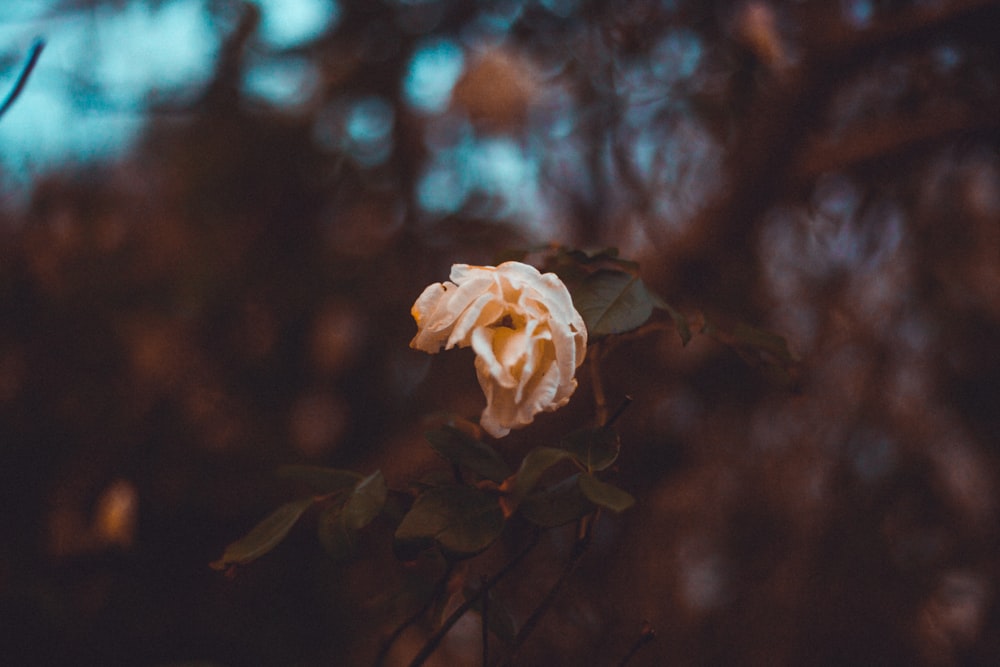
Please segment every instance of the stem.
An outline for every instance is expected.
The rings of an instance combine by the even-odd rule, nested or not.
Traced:
[[[598,425],[603,426],[607,421],[607,405],[600,368],[600,359],[602,355],[603,349],[600,343],[595,343],[592,347],[590,357],[590,363],[589,363],[593,396],[595,405],[595,409]]]
[[[575,570],[586,551],[591,541],[593,521],[595,514],[582,517],[578,525],[578,535],[571,554],[557,579],[538,606],[533,611],[515,637],[512,652],[503,663],[503,667],[509,667],[523,644],[535,629],[542,618],[550,609],[569,577]]]
[[[620,662],[618,667],[626,667],[633,657],[646,645],[655,639],[655,632],[648,621],[643,621],[639,636],[631,646],[629,651]]]
[[[621,416],[634,400],[631,395],[626,395],[621,403],[604,425],[606,427],[610,428]]]
[[[517,554],[500,570],[484,583],[476,593],[469,598],[460,606],[444,621],[442,625],[426,642],[419,652],[410,663],[409,667],[420,667],[434,652],[453,625],[484,595],[500,581],[511,572],[516,565],[536,546],[539,540],[540,532],[535,530],[528,544]]]
[[[455,568],[455,562],[449,562],[443,575],[435,584],[431,594],[425,603],[418,610],[402,621],[384,641],[374,663],[376,667],[383,665],[393,645],[403,633],[428,611],[445,590],[448,582]]]

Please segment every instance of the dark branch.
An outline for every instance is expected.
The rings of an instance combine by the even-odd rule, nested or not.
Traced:
[[[406,630],[427,613],[444,592],[454,570],[454,563],[449,563],[444,573],[435,585],[433,590],[426,601],[422,606],[401,622],[383,642],[374,664],[378,667],[384,664],[393,645]]]
[[[23,91],[28,79],[33,71],[45,46],[45,41],[39,38],[35,40],[32,46],[27,59],[13,87],[0,107],[0,118],[7,112]]]
[[[626,667],[635,655],[645,646],[655,639],[656,634],[652,627],[648,621],[644,621],[639,635],[633,643],[628,652],[619,664],[619,667]]]
[[[576,569],[591,543],[592,527],[594,515],[590,515],[580,520],[577,537],[570,557],[565,564],[559,576],[542,600],[529,616],[515,637],[513,648],[511,653],[503,663],[504,667],[512,665],[517,653],[536,628],[541,620],[550,609],[569,578]]]
[[[517,554],[499,571],[484,583],[475,594],[470,597],[449,616],[438,630],[429,638],[420,651],[410,663],[410,667],[419,667],[432,655],[448,632],[461,618],[470,609],[500,581],[510,573],[513,569],[537,544],[541,533],[535,530],[528,544]]]

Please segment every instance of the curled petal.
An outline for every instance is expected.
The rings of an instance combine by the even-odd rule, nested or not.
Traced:
[[[431,353],[437,353],[444,344],[450,331],[452,322],[446,306],[450,300],[449,291],[454,292],[458,287],[451,283],[436,283],[427,287],[418,298],[411,309],[411,314],[419,327],[417,333],[410,343],[411,347]]]
[[[496,350],[498,332],[502,337],[504,329],[480,328],[474,331],[472,335],[472,346],[477,356],[477,370],[481,367],[480,376],[480,384],[483,385],[483,375],[489,378],[489,382],[496,383],[508,388],[515,386],[516,382],[509,370],[497,357]]]
[[[470,335],[473,331],[486,327],[502,317],[504,311],[502,303],[498,301],[493,293],[488,291],[481,294],[465,308],[463,312],[458,315],[451,333],[447,341],[446,348],[450,349],[457,344],[461,347],[466,347],[470,345]]]

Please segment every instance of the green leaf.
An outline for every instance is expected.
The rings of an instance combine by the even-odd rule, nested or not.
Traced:
[[[325,508],[319,515],[317,525],[317,536],[325,551],[336,560],[345,560],[352,555],[357,538],[356,532],[348,529],[345,523],[343,512],[344,506],[340,503],[335,503]]]
[[[707,320],[700,332],[732,348],[749,364],[762,370],[771,381],[793,389],[798,383],[798,359],[791,351],[785,339],[777,334],[738,322],[728,330]]]
[[[426,433],[425,436],[433,449],[447,461],[466,468],[484,478],[500,483],[510,475],[510,469],[497,452],[488,445],[451,426],[445,426],[439,429]]]
[[[222,570],[231,565],[242,565],[253,561],[269,552],[282,541],[296,522],[315,501],[312,496],[287,503],[268,515],[244,537],[228,545],[220,559],[210,564],[213,569]]]
[[[657,294],[650,292],[651,299],[655,308],[666,311],[670,317],[684,346],[690,342],[692,335],[689,322],[686,317],[674,308]]]
[[[593,511],[594,505],[583,494],[579,486],[580,473],[576,473],[549,488],[531,493],[520,503],[519,510],[528,521],[541,527],[550,528],[566,524],[576,520]]]
[[[589,276],[574,290],[572,295],[575,306],[584,320],[590,337],[595,338],[606,335],[626,332],[636,329],[648,320],[653,310],[653,301],[640,277],[621,271],[601,270]]]
[[[418,496],[409,512],[405,516],[396,531],[395,538],[402,551],[412,552],[413,547],[420,548],[434,541],[446,551],[461,555],[475,554],[489,546],[502,532],[504,525],[504,517],[499,505],[497,496],[473,487],[461,486],[448,486],[429,489]]]
[[[349,530],[356,531],[368,525],[381,511],[385,503],[388,491],[384,477],[379,470],[358,482],[353,491],[344,504],[342,514],[345,525]]]
[[[734,337],[742,344],[772,356],[776,361],[782,364],[792,364],[797,360],[788,347],[786,339],[778,335],[768,331],[740,323],[735,326],[733,333]]]
[[[276,474],[281,478],[301,483],[318,495],[324,495],[348,490],[354,487],[365,476],[353,471],[322,467],[301,465],[286,465],[278,468]]]
[[[356,484],[353,490],[343,503],[336,503],[325,509],[320,515],[318,523],[318,537],[327,552],[335,558],[342,559],[350,556],[357,541],[357,532],[366,526],[378,516],[385,504],[388,491],[383,475],[379,470]]]
[[[494,255],[492,260],[495,266],[508,261],[515,261],[523,263],[531,251],[530,249],[520,248],[504,248]]]
[[[503,482],[501,489],[510,492],[512,505],[515,507],[537,484],[543,474],[550,468],[561,461],[574,458],[572,454],[566,450],[548,447],[539,447],[532,450],[525,456],[517,473]]]
[[[601,471],[606,469],[614,463],[618,456],[620,448],[620,441],[616,431],[613,427],[584,428],[571,433],[562,440],[560,446],[571,453],[574,457],[588,472]]]
[[[618,512],[624,511],[633,505],[635,500],[629,493],[613,485],[603,482],[588,474],[582,474],[579,479],[579,486],[584,496],[597,505]]]
[[[606,247],[606,248],[586,250],[576,249],[562,249],[562,254],[569,260],[584,267],[601,268],[614,267],[614,269],[621,269],[632,272],[638,271],[639,266],[637,262],[623,259],[619,257],[619,249],[615,247]]]

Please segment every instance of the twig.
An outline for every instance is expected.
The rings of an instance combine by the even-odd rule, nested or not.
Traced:
[[[561,573],[544,598],[533,611],[516,635],[511,653],[502,664],[505,667],[512,665],[518,651],[535,629],[540,621],[549,610],[568,579],[575,570],[590,544],[592,532],[593,515],[588,515],[580,520],[577,537],[570,557],[564,566]]]
[[[625,411],[632,403],[634,399],[630,395],[626,395],[622,401],[604,425],[604,426],[608,428],[612,427]]]
[[[425,643],[419,652],[410,663],[409,667],[419,667],[432,655],[448,632],[463,615],[477,603],[479,599],[510,573],[517,564],[538,544],[540,532],[535,530],[528,544],[519,552],[500,570],[485,582],[476,593],[469,598],[461,605],[444,621],[442,625]]]
[[[374,663],[376,667],[383,665],[393,645],[404,632],[426,613],[443,593],[454,570],[455,562],[449,562],[443,575],[436,583],[426,602],[417,610],[401,622],[384,641]]]
[[[5,114],[21,94],[26,84],[29,77],[33,71],[45,46],[45,41],[39,38],[32,45],[27,59],[13,87],[0,107],[0,118]]]
[[[645,646],[655,639],[655,632],[648,621],[643,621],[642,627],[638,636],[628,652],[619,663],[619,667],[626,667],[633,657]]]

